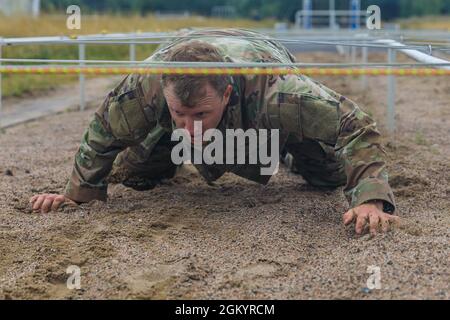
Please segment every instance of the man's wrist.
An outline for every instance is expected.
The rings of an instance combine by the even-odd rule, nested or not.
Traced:
[[[69,198],[70,197],[65,196],[66,203],[77,205],[83,204],[81,203],[83,202],[79,202]]]
[[[373,199],[375,200],[369,200],[365,202],[364,203],[376,205],[379,209],[386,213],[393,214],[395,209],[393,205],[392,205],[388,202],[384,200]]]
[[[363,203],[366,204],[371,204],[375,205],[378,209],[382,210],[383,208],[383,202],[384,201],[380,200],[374,199],[376,200],[369,200]]]

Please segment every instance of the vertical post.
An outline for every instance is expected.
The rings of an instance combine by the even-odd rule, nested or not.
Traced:
[[[354,63],[352,64],[356,63],[357,49],[357,47],[353,46],[351,46],[351,63]]]
[[[391,134],[395,133],[396,126],[395,119],[395,109],[396,87],[396,79],[394,75],[388,75],[388,100],[387,108],[388,106],[387,114],[387,124],[389,133]],[[396,59],[396,50],[389,47],[388,52],[388,63],[395,63]]]
[[[363,47],[362,50],[362,62],[363,64],[367,64],[368,60],[368,47]],[[363,75],[361,79],[362,89],[367,89],[367,75]],[[363,67],[366,68],[368,67]]]
[[[32,14],[34,18],[35,18],[39,17],[40,13],[40,0],[33,0],[32,3]]]
[[[300,29],[301,27],[301,19],[302,11],[300,10],[298,10],[295,15],[295,24],[296,28]]]
[[[349,46],[344,46],[345,52],[345,61],[348,62],[350,61],[350,58],[351,54],[350,56],[351,51],[351,47]]]
[[[336,17],[335,4],[335,0],[330,0],[329,3],[329,28],[333,30],[335,29],[336,25]]]
[[[353,30],[361,28],[360,27],[360,0],[351,0],[350,3],[351,18],[350,29],[354,29]]]
[[[356,13],[356,20],[357,28],[355,29],[360,29],[361,25],[361,0],[357,0],[357,9],[355,13]]]
[[[303,28],[306,29],[312,29],[312,1],[310,0],[303,0]]]
[[[79,77],[80,93],[80,109],[82,112],[85,108],[85,75],[81,73],[80,73]],[[86,64],[80,60],[85,60],[86,55],[85,54],[85,44],[80,42],[79,47],[79,54],[80,66],[81,66],[85,65]]]
[[[351,24],[350,28],[354,30],[358,30],[360,27],[360,0],[351,0],[350,2],[351,20]],[[357,54],[356,47],[352,46],[351,49],[351,61],[352,63],[356,63],[356,56]]]
[[[129,50],[129,60],[132,62],[136,61],[136,44],[134,43],[130,43]],[[132,41],[134,41],[133,39]]]

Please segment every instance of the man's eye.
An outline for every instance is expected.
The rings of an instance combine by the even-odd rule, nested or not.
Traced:
[[[201,113],[197,113],[196,116],[200,118],[202,117],[207,113],[203,112],[199,112]]]

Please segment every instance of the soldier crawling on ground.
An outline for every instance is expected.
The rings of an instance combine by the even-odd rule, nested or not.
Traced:
[[[279,129],[279,145],[284,161],[292,172],[299,174],[311,185],[321,188],[333,188],[344,186],[344,194],[349,203],[349,209],[343,216],[344,225],[354,222],[358,235],[369,229],[372,234],[389,229],[390,224],[396,222],[394,196],[389,185],[384,156],[376,123],[353,102],[321,84],[303,75],[258,76],[252,75],[237,76],[217,75],[132,75],[127,76],[105,99],[83,136],[69,182],[63,195],[47,194],[33,196],[30,201],[34,210],[44,212],[55,211],[65,202],[81,204],[95,199],[106,201],[108,183],[117,182],[137,190],[150,190],[163,179],[171,179],[176,173],[177,165],[171,160],[171,151],[175,144],[170,135],[177,128],[185,128],[195,143],[194,122],[201,121],[203,132],[215,128],[223,132],[227,129]],[[277,41],[256,32],[237,29],[191,31],[161,46],[148,60],[178,62],[267,62],[289,64],[296,61],[291,53]],[[261,174],[261,164],[233,164],[194,164],[206,181],[211,184],[227,171],[265,185],[271,176]]]

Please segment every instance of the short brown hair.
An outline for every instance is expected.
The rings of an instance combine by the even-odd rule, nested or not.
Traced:
[[[228,76],[220,75],[209,75],[205,76],[193,75],[172,75],[164,74],[162,77],[162,86],[166,88],[169,84],[173,84],[174,91],[176,95],[185,106],[193,106],[204,90],[204,86],[208,83],[217,91],[219,95],[223,95],[230,81]],[[191,40],[176,45],[169,49],[168,55],[165,61],[184,62],[224,62],[224,59],[219,52],[216,47],[206,42],[197,40]]]

